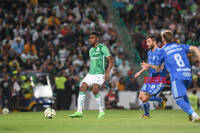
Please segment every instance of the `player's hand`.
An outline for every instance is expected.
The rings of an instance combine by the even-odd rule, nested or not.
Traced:
[[[141,66],[144,70],[148,70],[150,67],[151,66],[147,63],[143,61],[141,64]]]
[[[139,77],[141,73],[139,72],[138,72],[134,75],[136,79],[137,78]]]

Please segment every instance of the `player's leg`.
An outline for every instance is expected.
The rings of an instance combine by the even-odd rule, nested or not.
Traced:
[[[172,92],[174,99],[175,97],[176,102],[183,111],[192,116],[192,121],[199,121],[200,119],[199,115],[195,112],[194,111],[191,106],[189,102],[186,99],[187,96],[186,91],[187,90],[185,85],[184,80],[173,80],[171,83],[172,88]]]
[[[150,101],[156,101],[160,103],[161,104],[161,108],[164,109],[165,109],[167,100],[166,98],[161,98],[156,96],[162,91],[162,90],[165,84],[163,83],[157,83],[155,84],[151,84],[150,86],[150,90],[149,88],[148,92],[151,96],[149,100]]]
[[[187,89],[188,89],[191,83],[191,80],[185,80],[185,85]],[[187,95],[184,96],[184,101],[190,104],[189,100]],[[189,120],[192,121],[192,115],[189,115]]]
[[[142,101],[144,109],[144,115],[142,115],[142,118],[149,118],[150,116],[150,111],[149,113],[150,108],[150,104],[149,101],[150,95],[146,92],[140,91],[139,97]]]
[[[77,111],[82,113],[82,110],[85,99],[85,92],[87,91],[88,87],[87,83],[83,82],[80,88],[79,93],[78,100]]]
[[[147,92],[148,84],[144,84],[142,87],[142,88],[139,94],[139,97],[143,104],[144,110],[144,114],[140,117],[145,119],[147,118],[150,118],[150,112],[149,114],[150,106],[150,105],[148,101],[149,101],[150,96]]]
[[[88,83],[89,84],[88,82],[87,84],[87,78],[88,80],[87,75],[83,80],[81,84],[81,86],[79,92],[77,106],[77,112],[75,112],[75,113],[70,115],[70,117],[74,118],[79,117],[83,117],[82,112],[83,106],[85,99],[85,93],[89,87]]]
[[[98,118],[102,118],[105,114],[103,108],[103,103],[102,98],[99,92],[100,86],[99,84],[93,84],[92,91],[95,97],[95,99],[99,107],[99,113]]]
[[[190,86],[192,81],[193,80],[184,80],[184,83],[187,90]],[[184,99],[185,101],[190,104],[187,94],[186,96],[185,94]]]
[[[156,101],[160,103],[161,105],[161,109],[165,110],[164,109],[166,108],[167,98],[162,98],[155,96],[150,96],[152,97],[148,100],[151,101]]]
[[[160,103],[164,100],[163,99],[154,95],[153,94],[149,100],[150,101],[156,101]]]

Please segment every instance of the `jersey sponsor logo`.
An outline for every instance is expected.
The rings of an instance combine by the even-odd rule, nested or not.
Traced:
[[[172,44],[174,45],[170,45],[166,47],[163,47],[164,51],[166,51],[166,52],[170,50],[171,49],[178,47],[178,45],[176,44]]]
[[[168,79],[166,77],[162,77],[158,76],[159,77],[144,77],[144,83],[166,83],[166,84],[171,82],[166,80]]]
[[[95,60],[100,58],[99,57],[91,57],[91,60]]]
[[[187,71],[191,72],[191,69],[189,68],[177,68],[177,71]]]
[[[177,49],[173,49],[167,52],[167,56],[168,55],[175,52],[182,51],[184,50],[181,48],[175,48]]]
[[[190,72],[183,72],[183,76],[186,77],[191,77],[192,76]]]
[[[97,54],[93,55],[93,57],[99,57],[100,55],[101,54]]]

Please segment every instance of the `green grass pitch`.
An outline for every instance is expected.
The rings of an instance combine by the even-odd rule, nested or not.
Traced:
[[[182,111],[178,110],[157,110],[151,111],[151,118],[144,120],[139,118],[143,112],[142,110],[105,110],[106,114],[105,118],[101,119],[97,119],[98,111],[84,111],[84,118],[75,118],[73,119],[68,116],[75,111],[57,111],[56,117],[53,119],[45,119],[43,113],[44,112],[23,112],[11,113],[7,115],[0,115],[0,133],[200,133],[200,123],[193,123],[188,120],[188,116]]]

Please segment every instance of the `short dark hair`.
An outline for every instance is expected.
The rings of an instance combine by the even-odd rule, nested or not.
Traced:
[[[154,41],[156,41],[156,37],[153,35],[147,35],[146,38],[146,40],[150,38]]]
[[[94,35],[98,37],[100,36],[99,33],[99,32],[94,31],[90,33],[90,35]]]

